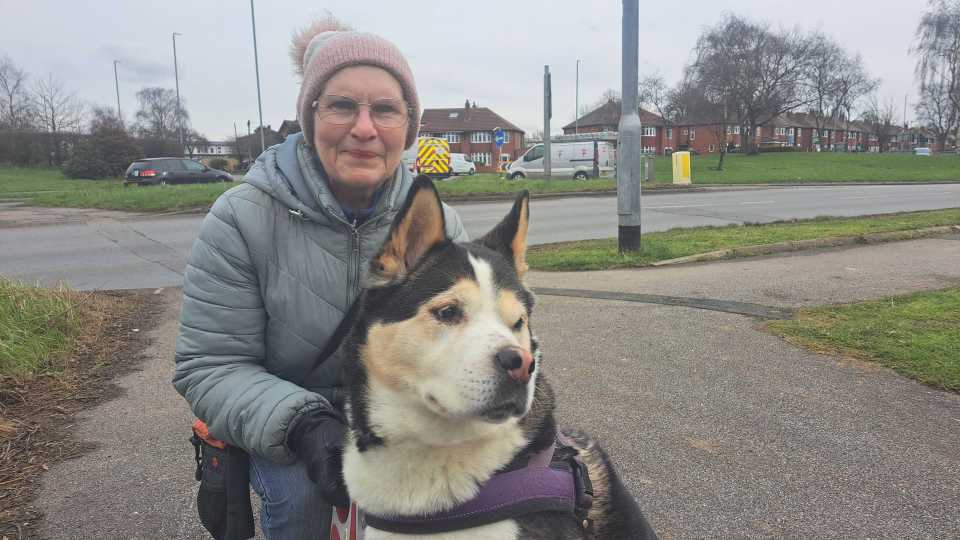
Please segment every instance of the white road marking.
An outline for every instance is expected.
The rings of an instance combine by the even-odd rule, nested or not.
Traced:
[[[768,204],[773,204],[776,202],[772,200],[767,200],[769,201],[747,201],[739,203],[742,205]]]

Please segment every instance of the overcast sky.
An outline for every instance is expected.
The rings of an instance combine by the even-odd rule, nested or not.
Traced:
[[[542,126],[542,67],[549,63],[553,76],[554,104],[553,131],[574,119],[576,59],[580,58],[580,104],[596,101],[606,88],[620,88],[620,58],[621,2],[609,1],[575,1],[489,0],[485,2],[437,1],[339,0],[323,2],[299,0],[255,0],[264,122],[277,128],[283,119],[294,119],[298,84],[288,54],[291,32],[328,10],[355,28],[381,35],[396,43],[412,65],[423,107],[461,107],[466,99],[491,108],[529,133]],[[29,2],[0,1],[0,55],[8,56],[35,79],[52,73],[86,102],[116,107],[112,60],[118,59],[121,109],[128,120],[136,109],[135,92],[145,86],[174,87],[172,32],[184,34],[176,38],[181,91],[195,128],[211,140],[232,138],[234,121],[242,133],[248,120],[258,125],[249,0],[165,0],[161,2],[102,0],[33,0]],[[711,0],[656,1],[640,0],[640,75],[659,73],[675,83],[702,28],[715,24],[727,9],[774,25],[824,31],[848,49],[861,53],[869,73],[882,79],[880,99],[893,101],[902,109],[905,95],[916,96],[913,74],[914,60],[909,54],[916,26],[927,2],[923,0],[741,0],[734,2]]]

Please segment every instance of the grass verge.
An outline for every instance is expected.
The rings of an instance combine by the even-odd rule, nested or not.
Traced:
[[[886,154],[821,152],[817,153],[771,153],[749,156],[730,154],[725,157],[723,171],[714,170],[720,158],[718,154],[708,154],[693,156],[690,165],[693,184],[809,183],[945,181],[960,181],[960,156],[943,154],[925,157],[902,153]],[[656,179],[661,182],[670,182],[672,178],[672,167],[670,158],[658,157],[655,162]]]
[[[70,351],[74,339],[81,331],[82,316],[79,310],[83,300],[78,293],[65,288],[51,290],[32,287],[0,278],[0,376],[20,377],[62,371],[64,354]]]
[[[768,325],[770,330],[792,342],[820,352],[837,353],[877,362],[915,380],[934,387],[960,392],[960,287],[944,290],[894,297],[862,303],[816,308],[801,311],[795,320],[773,322]]]
[[[0,538],[34,538],[40,517],[39,510],[31,502],[39,483],[41,474],[53,464],[80,455],[88,449],[88,445],[71,439],[69,434],[73,413],[116,395],[119,391],[108,382],[118,374],[128,371],[144,346],[143,337],[134,328],[143,327],[153,315],[150,296],[132,292],[109,292],[81,293],[64,288],[51,290],[29,287],[0,278]]]
[[[868,234],[911,230],[930,227],[960,224],[960,208],[953,209],[846,218],[821,217],[813,219],[765,224],[733,225],[718,227],[680,228],[667,231],[643,234],[641,252],[634,254],[619,254],[616,238],[541,245],[530,247],[527,258],[531,269],[551,271],[586,271],[649,266],[655,262],[725,249],[790,241],[857,236]]]

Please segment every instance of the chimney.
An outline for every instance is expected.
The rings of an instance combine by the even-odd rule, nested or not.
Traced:
[[[466,100],[465,102],[464,109],[468,109],[470,108],[470,104],[469,100]]]

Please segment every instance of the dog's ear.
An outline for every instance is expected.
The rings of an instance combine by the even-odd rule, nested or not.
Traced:
[[[529,220],[529,192],[525,190],[518,195],[511,210],[500,223],[478,241],[481,244],[502,254],[513,264],[518,276],[522,279],[528,269],[526,261],[527,239]]]
[[[408,272],[425,253],[438,244],[446,241],[445,225],[442,205],[437,191],[429,177],[421,176],[414,180],[404,204],[394,220],[387,238],[379,253],[371,262],[371,276],[375,282],[382,285],[396,281]]]

